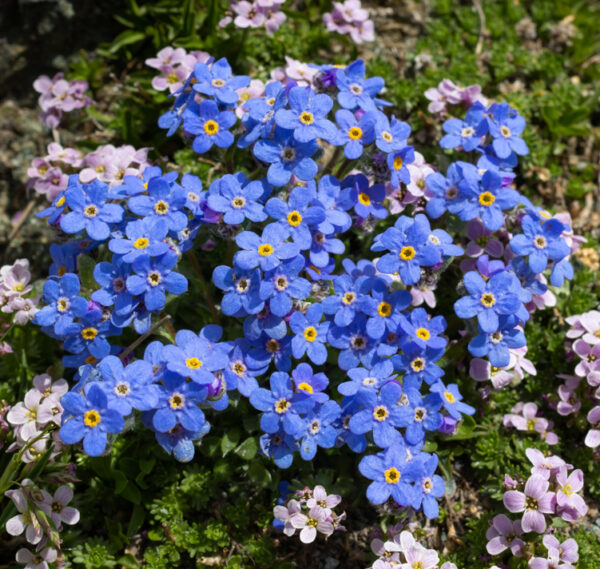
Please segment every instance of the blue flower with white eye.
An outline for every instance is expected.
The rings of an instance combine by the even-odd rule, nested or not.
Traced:
[[[529,266],[534,273],[538,274],[546,270],[549,258],[557,262],[570,254],[570,248],[561,236],[564,230],[564,225],[557,220],[551,219],[542,224],[536,215],[528,214],[522,218],[521,223],[523,234],[514,235],[509,244],[514,253],[523,257],[528,256]]]
[[[208,387],[199,385],[194,382],[188,382],[184,376],[167,371],[163,377],[163,384],[160,388],[160,398],[156,409],[151,416],[151,423],[154,430],[160,433],[167,433],[180,424],[184,429],[194,432],[202,431],[206,423],[204,414],[198,405],[206,400]]]
[[[262,283],[260,270],[256,269],[248,271],[240,271],[227,266],[222,265],[215,268],[213,272],[213,282],[217,287],[225,292],[224,296],[221,303],[221,309],[227,316],[251,314],[255,314],[261,311],[264,307],[264,301],[260,296],[260,292]]]
[[[436,172],[428,175],[425,179],[426,188],[430,198],[426,206],[426,211],[429,216],[434,219],[441,217],[446,210],[453,214],[459,214],[465,207],[467,203],[467,198],[471,195],[470,186],[479,181],[479,175],[476,168],[471,164],[464,162],[455,162],[449,165],[446,176]]]
[[[57,279],[49,279],[44,283],[42,300],[48,304],[36,313],[33,320],[35,324],[45,327],[52,326],[55,334],[61,336],[65,334],[75,318],[79,318],[85,315],[88,309],[88,301],[79,295],[81,285],[79,278],[76,274],[68,273]]]
[[[429,222],[426,216],[422,214],[417,214],[414,219],[404,216],[399,217],[394,226],[388,229],[383,233],[376,236],[371,251],[391,251],[382,256],[377,262],[377,269],[381,272],[389,274],[399,273],[402,282],[406,285],[417,283],[421,277],[421,266],[429,267],[441,262],[441,253],[429,240],[431,230]]]
[[[314,189],[298,186],[290,192],[287,203],[280,198],[276,197],[270,198],[265,207],[266,212],[281,225],[300,249],[305,250],[310,248],[312,239],[310,229],[325,220],[325,210],[319,205],[310,205],[315,199]]]
[[[342,413],[338,404],[331,400],[314,408],[304,417],[306,427],[304,433],[300,433],[296,435],[300,440],[300,455],[305,460],[312,460],[316,453],[318,447],[327,448],[331,448],[335,446],[337,435],[337,430],[334,425]]]
[[[248,350],[248,344],[244,339],[240,339],[234,347],[229,357],[229,362],[223,370],[223,374],[227,385],[228,390],[237,389],[244,397],[249,397],[254,390],[258,388],[258,383],[255,376],[259,375],[259,371],[251,369],[248,365],[245,355]]]
[[[383,504],[391,496],[399,506],[410,506],[415,500],[415,491],[412,482],[421,477],[422,469],[421,461],[415,459],[409,460],[409,455],[405,444],[401,438],[397,443],[376,455],[364,456],[359,464],[359,470],[363,476],[373,481],[369,486],[366,494],[369,501],[376,505]]]
[[[315,94],[311,87],[293,87],[288,94],[288,98],[290,109],[279,109],[275,114],[275,122],[280,128],[293,131],[294,138],[301,143],[306,143],[320,138],[330,141],[336,136],[337,130],[334,124],[325,118],[333,106],[333,100],[326,94]]]
[[[166,368],[201,385],[207,385],[214,381],[214,372],[225,368],[229,361],[224,349],[216,349],[207,338],[188,330],[179,330],[175,337],[175,344],[165,346],[163,350],[163,357],[166,361]]]
[[[131,273],[131,266],[117,259],[114,263],[102,262],[98,263],[94,268],[94,278],[101,288],[93,292],[91,296],[92,300],[105,307],[114,306],[114,312],[118,315],[127,317],[131,314],[135,307],[136,303],[126,287],[126,279]]]
[[[263,193],[263,187],[260,181],[251,182],[242,187],[238,179],[232,175],[228,174],[210,183],[207,201],[208,207],[217,212],[224,213],[223,220],[226,224],[234,225],[241,224],[246,218],[255,222],[263,221],[268,217],[259,201]]]
[[[520,197],[517,191],[510,188],[503,188],[500,175],[488,169],[483,175],[480,181],[476,183],[474,181],[464,186],[468,193],[466,205],[457,213],[464,222],[479,216],[487,230],[494,231],[500,229],[504,223],[504,217],[502,210],[509,209],[517,205],[520,201]]]
[[[295,334],[291,342],[292,351],[294,358],[299,359],[306,353],[309,359],[314,363],[318,365],[324,364],[327,358],[327,347],[326,349],[327,334],[329,330],[329,321],[321,322],[323,311],[323,307],[319,304],[312,304],[307,310],[305,315],[297,311],[293,313],[289,321],[290,328]]]
[[[250,84],[250,77],[242,75],[234,76],[230,66],[225,57],[221,58],[210,65],[198,62],[194,67],[193,76],[196,81],[193,86],[193,90],[208,97],[213,97],[220,103],[230,106],[236,105],[238,101],[238,95],[235,90],[246,87]]]
[[[310,295],[312,286],[308,280],[298,276],[300,272],[304,269],[305,261],[302,256],[297,256],[283,263],[276,268],[266,273],[260,283],[260,290],[259,295],[262,301],[269,301],[270,310],[277,316],[283,317],[290,313],[292,309],[292,299],[301,300],[305,299]]]
[[[258,266],[265,271],[271,270],[280,265],[283,260],[289,259],[295,257],[299,252],[298,245],[286,241],[287,235],[284,229],[278,223],[272,223],[265,227],[261,237],[250,231],[243,231],[236,236],[236,243],[242,250],[237,252],[234,257],[234,264],[238,267],[244,270],[249,270]]]
[[[264,455],[272,458],[278,468],[285,469],[292,465],[294,451],[298,449],[298,444],[293,437],[285,432],[283,428],[272,434],[268,433],[261,436],[259,440],[260,448]]]
[[[128,207],[132,212],[149,220],[154,221],[162,220],[167,226],[169,231],[180,231],[186,227],[188,220],[187,215],[181,210],[184,206],[186,201],[185,192],[181,186],[175,184],[172,186],[161,177],[151,179],[148,183],[148,195],[137,195],[130,198],[128,202]]]
[[[311,158],[319,147],[316,139],[305,142],[299,142],[290,131],[276,128],[273,139],[262,139],[256,142],[253,148],[253,153],[257,159],[270,165],[267,172],[267,181],[275,187],[283,186],[289,182],[292,174],[301,180],[308,181],[313,180],[319,170],[315,161]]]
[[[109,250],[121,256],[122,260],[127,263],[131,263],[139,257],[146,255],[153,257],[159,256],[167,252],[170,247],[164,240],[168,232],[168,225],[165,219],[158,219],[154,217],[149,217],[128,222],[125,228],[125,232],[126,238],[122,237],[117,237],[110,240],[108,244]]]
[[[494,104],[490,107],[488,115],[489,132],[493,138],[492,146],[494,151],[498,158],[505,159],[509,157],[512,151],[518,155],[527,155],[529,150],[525,142],[520,136],[524,129],[526,124],[524,118],[520,115],[506,103]]]
[[[284,86],[278,81],[272,81],[266,85],[264,97],[258,97],[250,99],[246,102],[245,107],[248,112],[241,121],[247,132],[238,139],[238,147],[245,148],[260,138],[269,138],[272,132],[275,121],[275,112],[286,106],[287,100],[287,95]]]
[[[444,258],[457,256],[461,256],[465,253],[462,248],[452,242],[452,237],[445,231],[441,229],[434,229],[428,237],[429,242],[436,247],[437,247],[441,254]]]
[[[354,205],[354,210],[358,216],[364,219],[371,215],[376,218],[380,219],[384,219],[388,213],[386,208],[381,204],[386,197],[385,186],[380,184],[371,186],[367,178],[363,174],[349,175],[342,181],[342,191],[349,193],[349,198]]]
[[[332,235],[327,235],[318,230],[312,232],[312,240],[309,255],[310,262],[318,268],[322,269],[328,267],[330,260],[330,254],[340,255],[344,253],[345,249],[344,243]]]
[[[291,367],[291,337],[287,336],[280,340],[272,339],[265,334],[260,338],[252,343],[252,347],[248,352],[246,358],[250,367],[254,369],[261,369],[265,371],[272,360],[279,371],[289,371]]]
[[[461,318],[469,318],[477,316],[481,330],[486,333],[493,333],[499,329],[499,316],[517,313],[521,306],[519,295],[521,286],[515,275],[506,271],[495,273],[486,282],[478,272],[470,271],[464,276],[464,283],[469,295],[457,300],[454,305],[455,312]]]
[[[341,350],[338,359],[338,364],[341,369],[346,370],[355,367],[360,363],[369,368],[379,361],[376,351],[377,347],[376,343],[366,334],[366,318],[364,314],[359,314],[350,325],[342,327],[336,326],[331,327],[328,334],[328,341],[332,346]]]
[[[216,103],[211,100],[204,100],[200,104],[192,103],[187,107],[183,113],[183,125],[185,130],[195,136],[192,146],[193,150],[198,154],[202,154],[210,150],[214,145],[220,148],[227,148],[234,142],[234,136],[229,130],[235,123],[237,119],[234,113],[228,110],[220,111]]]
[[[160,311],[165,305],[167,292],[173,294],[181,294],[187,290],[188,284],[187,279],[182,275],[172,270],[177,264],[177,255],[170,251],[160,257],[153,259],[146,257],[140,257],[131,265],[135,274],[128,276],[126,282],[126,286],[129,293],[143,297],[146,308],[152,312]]]
[[[397,151],[407,146],[407,138],[410,136],[411,130],[410,126],[405,122],[399,121],[396,117],[392,116],[390,121],[384,113],[378,112],[375,127],[375,143],[378,149],[385,153],[389,153]]]
[[[263,412],[260,422],[261,429],[266,433],[273,434],[278,432],[282,427],[286,434],[294,436],[305,428],[305,420],[299,415],[309,412],[315,405],[315,401],[305,393],[294,393],[289,375],[282,372],[274,372],[270,378],[270,390],[263,388],[259,388],[253,391],[250,397],[250,403],[257,409]]]
[[[439,429],[442,424],[442,415],[438,412],[442,405],[441,396],[437,393],[430,393],[423,398],[417,389],[409,388],[404,389],[403,398],[403,404],[400,405],[399,420],[399,426],[406,427],[405,438],[408,443],[412,445],[421,445],[424,441],[426,431],[435,431]]]
[[[103,241],[109,237],[112,224],[118,223],[123,219],[124,211],[122,207],[116,204],[107,203],[108,191],[108,185],[96,180],[89,184],[69,186],[64,195],[66,202],[71,211],[63,216],[60,220],[61,229],[66,233],[73,234],[85,230],[90,238],[96,241]]]
[[[391,174],[390,182],[394,187],[398,188],[401,182],[405,184],[410,184],[410,173],[406,165],[413,163],[415,159],[414,148],[410,146],[407,146],[399,150],[393,152],[388,155],[386,160],[389,171]]]
[[[117,410],[122,416],[128,416],[134,409],[145,411],[155,408],[158,403],[160,394],[158,386],[152,383],[152,365],[143,360],[137,360],[132,362],[125,367],[119,358],[115,356],[106,356],[99,364],[99,370],[103,381],[98,384],[105,393],[108,399],[108,407]]]
[[[84,451],[90,456],[99,456],[104,452],[107,442],[107,433],[120,433],[124,427],[124,420],[121,414],[116,410],[108,407],[107,397],[97,383],[88,384],[85,396],[72,392],[66,393],[61,399],[61,404],[64,408],[63,421],[59,434],[62,441],[67,444],[75,444],[83,439]]]
[[[453,418],[460,419],[462,414],[472,415],[476,412],[473,407],[462,402],[462,397],[456,384],[450,384],[446,386],[439,380],[430,387],[432,392],[440,393],[444,408]]]
[[[338,387],[338,392],[345,396],[352,396],[359,395],[359,400],[362,392],[369,391],[376,392],[386,383],[396,378],[393,366],[390,360],[384,360],[375,364],[370,370],[363,367],[352,368],[347,371],[347,374],[352,380],[341,383]]]
[[[365,111],[372,111],[377,108],[376,101],[381,102],[374,96],[382,90],[385,84],[383,78],[379,77],[373,77],[365,79],[365,65],[363,60],[357,60],[343,69],[336,69],[335,76],[336,87],[339,89],[337,97],[339,104],[345,109],[353,111],[359,108]]]
[[[336,138],[335,145],[344,146],[344,154],[348,159],[353,160],[357,159],[362,155],[365,145],[371,144],[375,138],[374,128],[376,120],[376,116],[373,112],[365,114],[358,120],[353,113],[345,109],[339,109],[335,115],[336,121],[340,129]]]
[[[488,123],[485,115],[486,109],[480,104],[476,104],[471,107],[467,113],[464,121],[456,118],[452,118],[445,121],[442,126],[443,130],[447,133],[440,141],[440,146],[446,149],[460,147],[465,151],[470,152],[480,145],[481,139],[488,131]]]
[[[520,348],[526,345],[526,338],[522,331],[516,327],[519,322],[517,317],[513,315],[499,317],[499,329],[492,333],[481,333],[474,337],[469,343],[468,348],[470,353],[476,357],[484,357],[487,355],[492,366],[497,367],[503,367],[508,365],[510,360],[510,349]]]
[[[422,508],[423,512],[428,519],[433,519],[438,517],[439,513],[439,507],[436,498],[441,498],[444,494],[445,488],[443,479],[438,475],[434,474],[438,464],[438,458],[435,454],[430,456],[426,460],[421,461],[422,469],[421,473],[415,480],[414,488],[415,492],[413,503],[411,505],[417,510]]]

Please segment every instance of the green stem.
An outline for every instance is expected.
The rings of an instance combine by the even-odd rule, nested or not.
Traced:
[[[157,322],[145,333],[139,337],[122,352],[119,357],[122,361],[134,350],[147,338],[155,332],[159,327],[163,325],[167,326],[167,322],[171,319],[170,315],[165,315]],[[171,332],[171,330],[168,331]]]

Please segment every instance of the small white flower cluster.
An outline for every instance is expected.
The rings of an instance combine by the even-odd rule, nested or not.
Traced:
[[[316,485],[313,490],[307,487],[303,490],[296,492],[295,497],[287,501],[286,505],[275,505],[273,512],[276,519],[275,527],[280,527],[286,535],[291,536],[299,529],[299,539],[304,543],[312,543],[319,532],[327,538],[335,531],[346,529],[340,524],[345,518],[345,512],[338,515],[332,510],[341,502],[341,496],[333,494],[328,495],[324,487],[320,485]]]
[[[5,317],[0,318],[0,341],[4,331],[9,329],[11,324],[24,325],[34,317],[38,310],[39,297],[32,297],[31,274],[29,270],[29,261],[25,259],[18,259],[11,265],[5,265],[0,268],[0,305],[2,314],[12,315],[11,320],[5,320]],[[0,342],[0,355],[11,352],[10,345]]]

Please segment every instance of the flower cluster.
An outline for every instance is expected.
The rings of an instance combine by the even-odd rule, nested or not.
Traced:
[[[455,564],[451,562],[445,562],[439,565],[440,560],[437,551],[425,547],[416,540],[411,532],[401,526],[397,527],[394,526],[388,529],[388,539],[384,540],[377,538],[371,542],[371,550],[379,557],[370,567],[370,569],[403,569],[407,568],[438,569],[457,569]]]
[[[424,93],[425,97],[431,101],[428,107],[429,112],[440,115],[444,115],[447,111],[448,104],[453,106],[460,105],[469,107],[474,103],[478,102],[484,105],[488,105],[488,100],[482,95],[480,86],[476,84],[466,87],[459,87],[451,79],[445,79],[441,81],[437,87],[428,89]]]
[[[333,2],[333,8],[331,12],[323,14],[323,23],[328,30],[337,33],[350,35],[352,41],[358,44],[374,41],[374,25],[372,20],[370,19],[368,10],[362,7],[360,0],[344,0],[344,2]]]
[[[271,35],[277,31],[286,20],[286,15],[281,9],[286,0],[231,0],[227,14],[219,23],[219,27],[225,27],[232,23],[237,27],[242,29],[251,28],[259,28],[264,27],[267,33]]]
[[[511,410],[511,414],[505,414],[503,418],[503,423],[505,427],[513,427],[520,431],[531,433],[536,433],[550,445],[554,445],[558,443],[558,436],[550,430],[553,428],[553,422],[539,415],[537,404],[532,402],[518,402]]]
[[[503,514],[496,515],[491,521],[486,536],[488,540],[487,549],[490,554],[496,556],[509,550],[513,556],[529,558],[529,567],[537,569],[558,566],[547,563],[553,560],[565,569],[573,567],[569,564],[578,561],[577,545],[574,539],[569,539],[561,543],[555,536],[546,534],[548,517],[555,515],[572,523],[587,513],[587,506],[578,492],[583,488],[583,474],[581,470],[570,471],[573,467],[557,456],[545,456],[539,449],[527,448],[526,454],[532,465],[530,477],[525,481],[517,481],[507,476],[504,484],[508,488],[503,497],[504,504],[510,513],[522,514],[521,519],[514,520]],[[543,552],[541,548],[542,542],[547,557],[532,556]],[[536,534],[544,535],[543,540]]]
[[[173,93],[182,87],[185,81],[193,70],[196,63],[207,63],[211,57],[206,52],[198,51],[192,51],[188,53],[184,48],[165,47],[157,53],[156,57],[146,59],[145,64],[157,70],[161,73],[152,79],[152,87],[160,92],[169,88],[169,93]]]
[[[29,261],[25,259],[18,259],[11,265],[5,265],[0,268],[0,355],[11,352],[11,346],[2,340],[13,325],[24,325],[34,317],[38,310],[39,297],[36,297],[31,282],[31,274],[29,270]]]
[[[298,531],[298,537],[302,543],[312,543],[316,538],[318,534],[322,534],[326,539],[336,531],[341,531],[345,529],[341,524],[346,516],[345,512],[338,514],[333,510],[341,501],[341,496],[333,494],[328,495],[326,489],[322,485],[317,485],[312,489],[307,487],[294,493],[292,498],[285,496],[280,499],[281,503],[274,507],[273,514],[275,518],[274,527],[281,530],[288,536],[292,536]]]
[[[66,81],[63,73],[57,73],[52,79],[45,75],[38,77],[33,84],[34,89],[40,94],[38,102],[42,110],[40,118],[44,125],[53,129],[58,127],[62,118],[63,114],[78,109],[84,108],[92,104],[92,100],[84,93],[88,90],[88,82],[81,80]]]
[[[31,166],[27,172],[29,178],[27,186],[39,194],[45,195],[48,201],[53,202],[66,189],[69,182],[69,175],[78,172],[80,181],[86,183],[98,180],[112,186],[123,183],[124,176],[135,176],[140,174],[149,164],[147,157],[148,148],[137,150],[129,145],[118,147],[109,144],[100,146],[95,150],[85,155],[78,150],[71,148],[63,148],[60,144],[52,142],[48,146],[46,156],[34,158]]]

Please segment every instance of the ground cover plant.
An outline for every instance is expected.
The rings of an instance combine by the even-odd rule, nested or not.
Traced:
[[[23,129],[34,140],[26,153],[11,136],[17,126],[7,121],[6,228],[2,269],[0,421],[1,565],[8,567],[372,567],[376,569],[597,567],[600,560],[598,513],[600,426],[600,312],[598,308],[598,41],[594,33],[595,6],[552,2],[400,3],[243,1],[129,2],[116,6],[96,47],[51,62],[3,103],[3,116],[18,104],[37,126]]]

